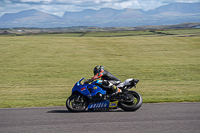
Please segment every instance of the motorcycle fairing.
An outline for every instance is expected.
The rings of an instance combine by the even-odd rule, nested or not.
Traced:
[[[96,84],[94,83],[99,81],[96,81],[92,83],[93,84],[87,84],[81,85],[81,83],[80,82],[84,79],[86,78],[83,78],[79,80],[74,86],[72,90],[72,95],[73,93],[73,92],[77,91],[83,95],[89,97],[93,96],[97,94],[99,92],[103,94],[106,94],[106,91],[105,91],[101,88],[99,86],[93,85]],[[88,88],[92,89],[92,91],[90,94],[90,90],[89,92]]]
[[[118,84],[117,87],[122,87],[126,85],[130,85],[130,81],[134,80],[133,79],[132,77],[131,79],[127,79],[122,83]]]
[[[98,86],[91,84],[86,87],[92,89],[91,95],[89,96],[94,96],[95,95],[99,92],[102,94],[107,94],[105,93],[107,92]]]
[[[86,78],[83,78],[79,80],[74,86],[72,90],[72,95],[73,93],[73,92],[77,91],[85,96],[89,95],[90,93],[88,89],[87,90],[87,85],[81,85],[80,82],[84,79]]]

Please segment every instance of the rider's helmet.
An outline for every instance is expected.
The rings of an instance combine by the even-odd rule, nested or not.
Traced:
[[[95,75],[103,70],[104,72],[105,68],[105,67],[101,65],[99,65],[95,67],[93,71],[94,72],[94,76]]]

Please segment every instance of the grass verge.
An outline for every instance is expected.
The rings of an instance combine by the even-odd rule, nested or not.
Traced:
[[[140,81],[135,91],[139,92],[142,96],[144,102],[200,102],[200,60],[199,62],[200,55],[200,37],[177,37],[171,36],[149,37],[134,36],[124,37],[74,37],[54,36],[50,36],[16,36],[12,37],[4,36],[0,36],[0,55],[1,53],[0,62],[0,108],[26,107],[45,106],[65,106],[65,101],[69,95],[74,84],[82,77],[91,78],[93,68],[97,65],[105,65],[107,70],[108,70],[123,81],[128,78],[138,78]]]

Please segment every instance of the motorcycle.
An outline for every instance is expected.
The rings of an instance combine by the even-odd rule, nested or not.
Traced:
[[[136,84],[140,81],[138,80],[132,79],[128,79],[123,82],[115,86],[119,88],[118,93],[114,95],[108,93],[108,90],[107,90],[102,87],[95,85],[98,81],[98,80],[95,81],[91,83],[81,82],[86,78],[82,78],[76,83],[72,89],[72,93],[70,97],[66,100],[66,108],[71,112],[81,112],[87,110],[85,109],[92,110],[115,109],[120,108],[125,111],[135,111],[139,109],[141,107],[142,103],[142,98],[140,94],[134,91],[132,91],[128,90],[132,88],[132,87],[136,87]]]

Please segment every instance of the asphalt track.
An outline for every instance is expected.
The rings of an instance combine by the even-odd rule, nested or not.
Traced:
[[[65,107],[52,107],[30,108],[20,108],[4,109],[0,109],[0,133],[80,133],[132,133],[200,133],[200,102],[194,103],[170,103],[148,104],[143,104],[141,108],[135,112],[125,112],[120,109],[115,110],[103,111],[88,111],[81,113],[72,113],[68,111]]]

